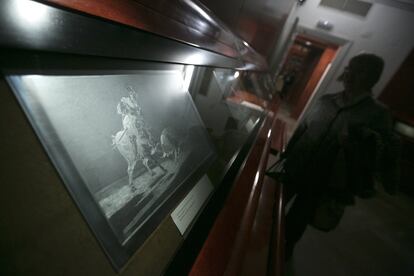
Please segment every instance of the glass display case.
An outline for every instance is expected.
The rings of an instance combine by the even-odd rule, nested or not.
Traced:
[[[122,271],[139,249],[152,256],[164,251],[162,245],[142,249],[150,237],[170,237],[172,248],[167,258],[171,258],[180,246],[183,238],[172,225],[170,214],[201,178],[207,175],[214,188],[230,184],[222,181],[230,169],[237,170],[235,160],[242,162],[269,109],[272,98],[272,80],[266,72],[244,70],[243,68],[255,68],[245,62],[183,43],[35,2],[25,1],[45,14],[41,21],[27,24],[16,1],[3,1],[1,5],[0,23],[3,27],[0,37],[0,64],[3,77],[9,85],[67,190],[117,272]],[[202,207],[195,220],[200,219]],[[33,156],[34,162],[41,157]],[[53,185],[59,180],[51,179]],[[168,259],[161,266],[166,266]]]
[[[62,59],[62,70],[48,69],[47,58],[41,58],[47,63],[42,69],[30,69],[32,64],[10,70],[3,69],[4,75],[69,192],[116,269],[120,270],[129,259],[202,176],[206,173],[214,186],[220,185],[222,179],[248,138],[257,128],[269,102],[256,94],[266,93],[258,87],[258,82],[251,73],[231,69],[152,62],[134,62],[134,70],[120,69],[124,64],[117,61],[117,70],[96,66],[97,70],[66,69]]]
[[[187,90],[188,72],[183,65],[165,65],[155,69],[136,70],[131,74],[95,75],[78,75],[74,72],[63,75],[48,75],[46,71],[41,75],[5,75],[47,152],[92,229],[117,268],[120,268],[177,203],[177,197],[188,191],[200,173],[210,164],[215,155],[215,150]]]
[[[259,86],[262,85],[255,77],[260,74],[220,68],[209,68],[197,67],[195,71],[192,83],[190,87],[190,92],[201,117],[205,123],[208,131],[217,150],[218,156],[210,176],[214,180],[219,181],[221,176],[225,173],[231,163],[263,116],[269,103],[271,94]],[[259,97],[262,95],[266,95],[266,97]]]

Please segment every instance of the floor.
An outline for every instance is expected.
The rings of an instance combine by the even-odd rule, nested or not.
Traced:
[[[309,226],[304,235],[297,245],[291,261],[287,265],[286,276],[414,276],[414,198],[401,194],[392,197],[379,189],[378,194],[373,199],[357,199],[355,205],[347,207],[344,216],[336,229],[328,233],[319,231]],[[288,138],[294,130],[296,122],[289,115],[288,108],[282,105],[279,117],[288,123]]]
[[[344,216],[337,229],[327,233],[308,227],[303,237],[298,243],[291,261],[287,267],[287,275],[292,276],[378,276],[409,276],[414,275],[414,199],[403,195],[391,196],[380,191],[374,199],[358,199],[355,205],[347,208]]]

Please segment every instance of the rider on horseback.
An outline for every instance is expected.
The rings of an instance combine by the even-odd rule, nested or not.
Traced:
[[[117,106],[117,113],[122,116],[122,122],[123,130],[119,131],[113,138],[113,142],[127,162],[128,166],[129,185],[133,186],[133,172],[137,161],[141,160],[146,169],[153,175],[155,174],[149,165],[149,161],[151,160],[165,172],[164,167],[151,156],[151,150],[152,146],[151,135],[147,129],[142,115],[141,108],[138,103],[137,94],[129,85],[128,87],[129,95],[125,97],[122,97]]]

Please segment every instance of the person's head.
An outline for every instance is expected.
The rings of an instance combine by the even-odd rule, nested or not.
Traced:
[[[137,94],[135,90],[130,86],[127,86],[126,88],[129,93],[129,97],[134,100],[137,101]]]
[[[363,53],[356,56],[351,59],[348,65],[345,69],[343,73],[338,80],[342,81],[344,85],[346,90],[360,90],[371,91],[372,87],[377,83],[382,73],[384,66],[384,60],[380,57],[376,55],[367,53]]]
[[[117,105],[117,113],[121,115],[126,115],[127,111],[126,108],[125,103],[121,101],[121,103],[120,101]]]

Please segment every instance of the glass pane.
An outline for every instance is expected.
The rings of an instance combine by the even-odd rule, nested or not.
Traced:
[[[131,254],[148,236],[178,202],[174,202],[166,207],[166,203],[180,189],[183,194],[195,184],[194,178],[206,171],[206,167],[214,157],[214,148],[189,94],[186,87],[186,73],[183,66],[176,66],[174,70],[146,70],[136,71],[132,74],[106,75],[16,75],[7,77],[39,137],[76,202],[107,251],[115,260],[121,252],[111,252],[114,242],[110,237],[114,236],[120,247],[128,248],[125,252]]]
[[[240,72],[229,69],[211,68],[202,68],[200,67],[195,69],[190,88],[190,93],[203,121],[217,148],[218,154],[218,159],[214,167],[214,175],[218,177],[222,174],[227,165],[244,144],[257,123],[263,114],[264,109],[267,105],[267,100],[262,98],[268,97],[268,91],[263,90],[257,79],[257,75],[245,72]]]

